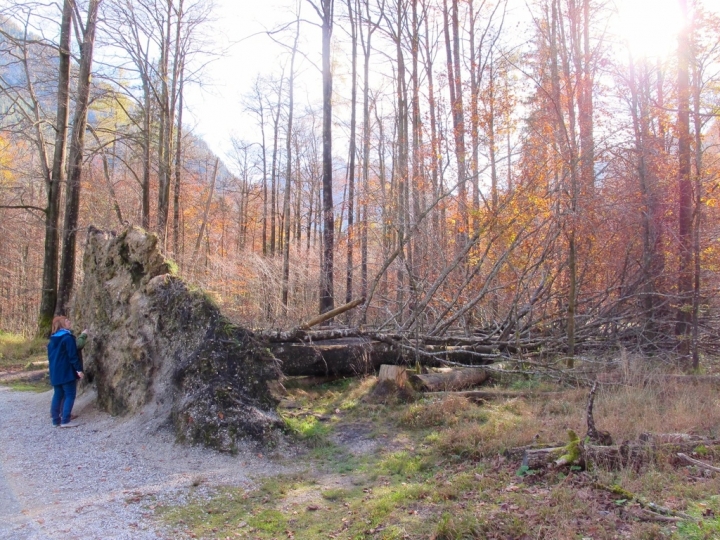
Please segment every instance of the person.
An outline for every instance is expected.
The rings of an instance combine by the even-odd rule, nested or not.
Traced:
[[[80,367],[80,372],[84,373],[83,354],[82,350],[85,346],[87,342],[88,336],[88,331],[86,328],[80,335],[75,338],[78,356]],[[64,397],[60,402],[59,410],[62,410],[64,402]],[[70,418],[71,423],[78,416],[72,414]],[[76,373],[76,379],[79,379],[79,375],[78,377]],[[72,335],[72,330],[70,327],[70,331]]]
[[[51,416],[53,426],[67,428],[75,427],[80,424],[71,421],[71,416],[76,394],[77,380],[84,377],[75,339],[71,332],[72,325],[70,320],[63,316],[58,316],[53,319],[52,326],[52,332],[48,346],[48,356],[50,376],[50,381],[54,389],[51,405]]]

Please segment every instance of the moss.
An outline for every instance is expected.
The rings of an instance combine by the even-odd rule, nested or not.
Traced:
[[[569,443],[565,446],[563,455],[555,462],[557,466],[564,465],[571,465],[577,463],[581,457],[580,444],[580,439],[573,429],[569,429],[568,432]]]
[[[168,273],[172,275],[173,276],[178,276],[179,274],[179,265],[173,260],[169,258],[165,258],[165,262],[168,268]]]

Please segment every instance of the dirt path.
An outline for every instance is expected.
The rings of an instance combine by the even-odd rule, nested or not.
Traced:
[[[152,508],[154,500],[180,504],[194,486],[240,485],[250,487],[252,478],[276,474],[284,469],[278,464],[247,449],[234,457],[195,447],[174,445],[172,434],[140,414],[131,420],[114,418],[95,409],[92,392],[79,395],[74,411],[82,425],[73,429],[52,428],[49,414],[50,392],[40,394],[13,391],[0,386],[0,539],[143,539],[174,538],[155,520]]]

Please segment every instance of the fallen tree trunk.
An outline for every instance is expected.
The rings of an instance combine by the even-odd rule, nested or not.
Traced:
[[[608,469],[616,469],[630,466],[635,467],[646,465],[652,462],[658,453],[668,453],[691,452],[701,444],[707,447],[720,446],[720,440],[704,440],[698,441],[658,444],[647,444],[640,441],[632,442],[626,442],[620,445],[608,446],[585,445],[581,443],[578,447],[580,452],[577,464],[584,466],[593,465]],[[561,446],[552,448],[526,449],[523,455],[522,465],[530,469],[541,469],[555,466],[555,462],[567,452],[567,446]]]
[[[497,399],[509,399],[524,398],[528,399],[549,398],[562,395],[564,392],[532,392],[510,391],[476,390],[468,390],[464,391],[447,391],[429,392],[425,393],[425,397],[442,397],[451,396],[463,397],[473,402],[480,403]]]
[[[269,347],[274,356],[281,361],[281,370],[285,376],[353,376],[371,373],[375,371],[383,364],[394,364],[401,363],[402,359],[396,350],[384,343],[365,338],[344,338],[321,341],[317,343],[290,342],[270,343]]]
[[[459,390],[481,384],[489,379],[490,375],[488,371],[481,369],[463,369],[445,372],[424,374],[411,375],[409,379],[414,388],[418,390],[433,392],[438,391]]]
[[[262,339],[274,355],[283,362],[282,371],[287,376],[327,376],[331,375],[350,376],[376,371],[383,364],[421,364],[427,367],[439,367],[447,364],[484,365],[494,362],[498,355],[497,350],[490,346],[480,345],[457,346],[452,339],[443,344],[441,339],[420,337],[412,340],[403,335],[363,331],[356,328],[334,328],[311,330],[309,326],[323,322],[326,314],[288,331],[266,331],[256,332],[255,337]],[[356,306],[358,301],[354,301],[335,310],[346,311]]]

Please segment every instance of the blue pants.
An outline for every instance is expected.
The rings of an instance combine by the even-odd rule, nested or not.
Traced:
[[[70,422],[71,414],[76,396],[76,392],[77,380],[59,385],[53,385],[54,393],[51,404],[51,414],[53,425],[65,424]]]

